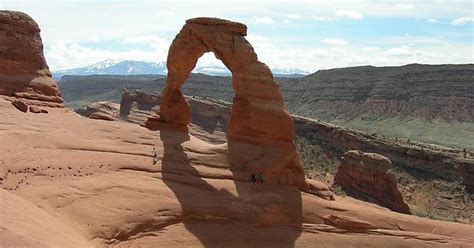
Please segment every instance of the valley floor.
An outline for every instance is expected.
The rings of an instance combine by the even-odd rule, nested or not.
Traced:
[[[167,130],[153,132],[132,123],[103,121],[84,118],[67,109],[49,108],[49,114],[22,113],[14,108],[8,101],[0,99],[0,236],[1,246],[68,247],[138,246],[147,247],[334,247],[345,245],[350,247],[411,246],[471,246],[474,242],[474,226],[426,219],[392,212],[383,208],[347,197],[329,201],[300,191],[292,187],[277,185],[253,185],[242,179],[241,172],[230,167],[227,144],[212,144],[194,136]],[[154,165],[151,152],[156,145],[160,160]]]

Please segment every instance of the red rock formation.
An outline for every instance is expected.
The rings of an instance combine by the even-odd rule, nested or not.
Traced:
[[[345,153],[342,158],[341,163],[334,179],[335,183],[351,193],[361,193],[365,196],[372,198],[382,205],[394,211],[405,213],[410,213],[410,210],[408,206],[404,201],[400,191],[397,186],[397,182],[395,177],[392,173],[388,171],[392,166],[391,160],[381,155],[374,153],[366,153],[356,150],[352,150]]]
[[[56,83],[52,78],[43,54],[43,46],[40,34],[40,29],[36,22],[30,17],[24,13],[12,11],[0,11],[0,94],[8,96],[27,99],[28,104],[51,106],[59,107],[63,105],[63,101]]]
[[[230,157],[234,159],[235,168],[240,168],[242,178],[249,178],[244,174],[250,171],[263,171],[267,176],[267,182],[274,183],[298,185],[302,188],[308,189],[304,181],[304,174],[293,142],[294,136],[293,122],[283,103],[283,98],[270,70],[265,64],[259,61],[251,45],[244,37],[247,31],[244,24],[229,21],[215,18],[197,18],[188,20],[174,40],[169,50],[167,62],[168,73],[166,86],[163,90],[160,105],[160,117],[146,122],[145,126],[155,130],[159,122],[178,127],[185,131],[190,121],[191,112],[190,107],[181,90],[182,85],[186,82],[198,59],[206,52],[213,52],[217,58],[223,62],[232,73],[232,84],[235,92],[227,134],[229,142]],[[240,156],[244,151],[248,151],[247,156]],[[240,173],[234,170],[234,176]],[[261,147],[253,147],[254,143]]]

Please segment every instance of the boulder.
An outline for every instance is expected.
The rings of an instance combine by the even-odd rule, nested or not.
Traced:
[[[41,113],[41,109],[37,106],[30,106],[29,109],[30,112],[33,113]]]
[[[13,98],[23,98],[28,104],[33,105],[63,107],[63,100],[56,82],[52,79],[51,74],[44,58],[42,41],[40,35],[40,29],[37,23],[29,16],[21,12],[1,10],[0,15],[0,94]]]
[[[335,194],[331,191],[327,185],[319,181],[311,179],[306,179],[306,181],[309,187],[308,188],[307,192],[315,195],[319,197],[327,200],[331,200],[331,201],[335,200]]]
[[[28,110],[28,106],[25,102],[25,101],[18,99],[19,100],[14,100],[12,101],[12,105],[16,107],[19,110],[26,113]]]
[[[404,200],[398,186],[395,176],[390,171],[392,164],[388,158],[375,153],[365,153],[358,150],[352,150],[343,154],[339,167],[334,179],[334,184],[340,186],[349,194],[355,196],[361,196],[365,198],[369,198],[379,204],[397,212],[404,213],[410,213],[409,207]]]

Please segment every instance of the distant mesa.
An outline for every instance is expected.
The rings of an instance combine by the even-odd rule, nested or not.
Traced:
[[[40,29],[36,22],[28,15],[20,12],[12,11],[0,11],[0,94],[8,97],[12,101],[16,98],[22,98],[23,102],[29,105],[33,105],[59,107],[63,107],[63,100],[56,83],[52,78],[44,57],[42,41],[40,35]]]

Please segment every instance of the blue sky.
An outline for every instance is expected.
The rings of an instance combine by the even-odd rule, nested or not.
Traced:
[[[85,66],[107,59],[119,60],[126,59],[160,62],[165,61],[170,43],[187,19],[200,16],[212,16],[245,23],[248,27],[248,39],[253,45],[261,60],[272,68],[285,69],[297,69],[312,72],[323,69],[362,65],[401,65],[411,63],[439,64],[452,63],[474,63],[474,24],[473,1],[441,0],[405,1],[346,0],[342,1],[287,1],[217,1],[94,1],[78,0],[68,1],[0,0],[0,8],[25,12],[33,17],[40,25],[47,60],[52,71]],[[211,55],[206,53],[199,61],[199,65],[223,65]]]

